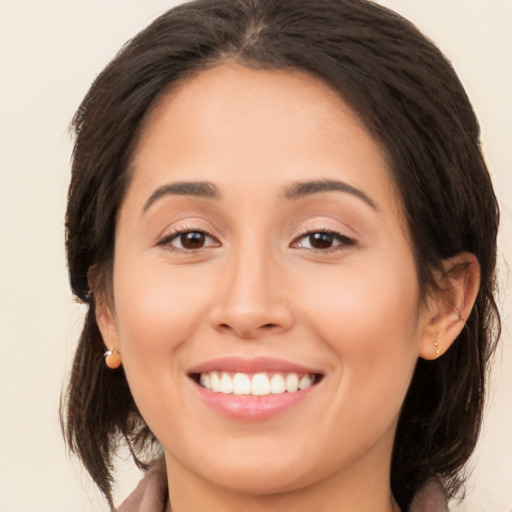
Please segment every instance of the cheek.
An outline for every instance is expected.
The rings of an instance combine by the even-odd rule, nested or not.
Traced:
[[[330,406],[319,415],[316,427],[323,436],[333,440],[331,445],[332,453],[356,453],[358,447],[368,447],[386,431],[394,426],[411,380],[418,356],[417,344],[421,331],[419,299],[414,268],[403,267],[398,273],[391,266],[374,271],[368,265],[333,272],[320,280],[318,273],[312,282],[303,281],[304,289],[298,294],[303,300],[303,317],[308,324],[309,331],[315,333],[331,351],[333,363],[333,384]],[[346,442],[349,438],[355,444],[349,448]]]
[[[311,329],[329,346],[334,358],[339,361],[339,371],[343,373],[342,384],[354,388],[349,392],[362,395],[367,392],[371,400],[371,391],[401,397],[406,393],[418,355],[418,345],[421,334],[421,307],[414,264],[399,266],[381,261],[379,266],[364,265],[347,267],[341,271],[334,269],[322,278],[317,274],[310,283],[302,281],[305,286],[302,294],[304,298],[303,311]]]
[[[319,318],[317,326],[328,334],[336,332],[356,347],[364,349],[364,344],[360,341],[365,338],[371,345],[392,342],[388,335],[392,333],[409,336],[415,331],[419,324],[419,291],[413,265],[405,265],[400,269],[395,263],[386,265],[384,260],[377,266],[365,264],[349,265],[341,269],[337,268],[328,269],[310,276],[305,276],[300,280],[303,289],[301,295],[304,299],[304,308],[310,319]],[[380,331],[381,336],[376,335]]]
[[[206,317],[207,303],[210,294],[206,292],[208,280],[197,274],[193,280],[185,268],[171,271],[167,265],[132,264],[119,264],[115,282],[116,312],[119,344],[126,376],[133,397],[141,414],[156,435],[163,439],[179,435],[179,425],[175,421],[174,411],[183,410],[182,398],[184,394],[183,368],[187,349],[191,341],[195,339]]]
[[[179,352],[182,345],[190,340],[206,317],[207,304],[209,296],[207,292],[208,282],[207,277],[196,274],[192,279],[187,269],[172,270],[164,264],[145,264],[141,262],[139,270],[136,265],[119,265],[115,283],[116,311],[120,348],[123,355],[123,363],[128,373],[132,372],[136,376],[142,373],[152,376],[158,375],[159,366],[167,365],[167,372],[170,360],[174,366],[179,362]]]

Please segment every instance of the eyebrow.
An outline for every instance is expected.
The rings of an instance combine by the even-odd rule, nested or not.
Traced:
[[[378,211],[379,209],[375,201],[368,196],[365,192],[345,182],[325,179],[326,180],[304,181],[296,182],[286,188],[284,194],[286,199],[294,200],[321,193],[334,191],[348,193],[360,199],[370,206],[373,209]]]
[[[375,210],[379,210],[377,204],[365,193],[361,190],[345,182],[325,179],[325,180],[302,181],[293,183],[285,189],[284,195],[286,199],[293,200],[317,194],[336,191],[350,194],[362,200]],[[142,211],[145,212],[158,200],[168,195],[180,195],[219,200],[221,196],[219,191],[213,183],[209,182],[193,181],[195,182],[177,182],[164,185],[155,190],[145,203]]]
[[[156,189],[144,204],[143,213],[147,211],[153,203],[165,196],[172,195],[191,196],[210,199],[220,199],[220,194],[216,186],[209,182],[195,182],[177,182],[164,185]]]

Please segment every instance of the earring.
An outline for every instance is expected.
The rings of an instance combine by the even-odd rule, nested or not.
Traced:
[[[438,343],[436,342],[434,342],[435,351],[437,356],[441,355],[440,354],[439,348],[438,347]]]
[[[111,369],[117,369],[121,364],[122,363],[121,356],[120,352],[114,349],[115,348],[110,348],[112,349],[108,350],[104,353],[105,361],[106,366]]]

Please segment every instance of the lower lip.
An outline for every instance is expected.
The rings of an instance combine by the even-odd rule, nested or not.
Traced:
[[[203,401],[210,407],[216,411],[231,418],[243,421],[260,421],[276,417],[307,399],[319,384],[314,385],[309,388],[292,393],[273,394],[261,396],[243,395],[244,396],[230,394],[216,393],[205,388],[194,382],[194,385]]]

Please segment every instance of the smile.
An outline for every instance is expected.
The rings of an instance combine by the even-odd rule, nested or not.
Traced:
[[[249,359],[237,357],[224,357],[202,363],[190,369],[187,374],[198,399],[210,409],[223,416],[239,421],[260,421],[278,417],[292,408],[298,407],[303,403],[309,403],[320,382],[324,380],[325,374],[320,369],[308,367],[285,360],[263,357]]]
[[[202,373],[192,376],[200,386],[215,393],[220,393],[229,395],[248,396],[257,396],[276,395],[286,393],[295,393],[309,388],[319,381],[321,375],[312,373],[311,374],[285,373],[237,373],[214,371]]]

